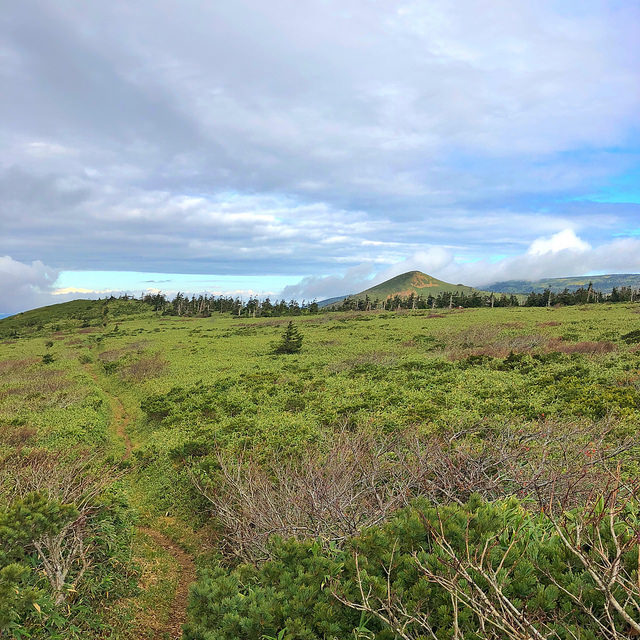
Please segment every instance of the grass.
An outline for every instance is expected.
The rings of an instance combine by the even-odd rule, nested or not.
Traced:
[[[234,453],[250,450],[263,459],[294,456],[308,449],[337,427],[389,433],[411,427],[426,434],[459,429],[478,439],[495,428],[525,429],[538,421],[614,420],[616,434],[637,433],[640,404],[640,352],[636,341],[623,338],[640,329],[639,305],[624,304],[558,308],[510,308],[395,312],[326,313],[293,320],[303,336],[302,351],[292,355],[274,355],[274,347],[290,318],[237,319],[221,315],[203,319],[156,316],[134,302],[110,302],[105,315],[103,303],[76,302],[18,315],[0,322],[0,457],[22,448],[62,450],[77,446],[98,450],[123,469],[122,491],[136,523],[158,530],[192,553],[211,552],[209,514],[190,482],[185,464],[217,446]],[[112,638],[145,637],[140,630],[167,618],[176,578],[173,558],[140,533],[134,538],[131,568],[137,572],[139,587],[97,614],[105,620],[129,620],[116,626]],[[125,446],[112,421],[116,397],[130,418],[126,430],[134,446],[129,461],[120,462]],[[53,357],[51,364],[43,363],[45,353]]]

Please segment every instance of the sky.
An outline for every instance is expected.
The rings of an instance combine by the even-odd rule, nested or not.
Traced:
[[[22,0],[3,4],[0,21],[0,314],[79,297],[93,297],[119,291],[184,291],[319,299],[354,292],[412,268],[446,280],[479,286],[499,280],[640,271],[640,5],[637,1],[457,0],[237,0],[233,2],[146,0],[95,2]]]

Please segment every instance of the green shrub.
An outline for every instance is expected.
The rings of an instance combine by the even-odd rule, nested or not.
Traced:
[[[273,559],[258,568],[245,565],[227,571],[219,565],[203,573],[191,593],[190,621],[184,637],[190,640],[257,640],[284,632],[283,638],[313,640],[354,638],[366,628],[369,637],[390,640],[400,636],[394,632],[393,615],[397,616],[398,626],[407,621],[405,637],[463,638],[471,640],[510,638],[499,631],[499,618],[480,621],[476,612],[464,603],[482,591],[494,605],[501,598],[507,599],[518,613],[514,618],[543,631],[545,637],[594,639],[602,637],[602,628],[595,618],[603,620],[611,613],[616,629],[623,635],[629,626],[613,610],[606,612],[604,597],[577,556],[564,544],[550,518],[528,514],[514,498],[488,504],[473,496],[467,504],[437,507],[423,501],[401,511],[388,523],[368,530],[339,550],[318,541],[273,540]],[[634,509],[627,509],[615,525],[623,550],[621,562],[626,579],[637,580],[638,547],[633,538],[640,522]],[[597,549],[585,544],[581,552],[600,563],[603,549],[612,561],[616,554],[607,518],[593,521],[590,541],[602,539],[603,545]],[[563,532],[571,540],[578,522],[585,522],[584,512],[576,512],[565,518]],[[448,583],[455,584],[459,592],[457,619]],[[627,610],[638,619],[632,597]],[[622,602],[627,594],[614,589],[615,594]],[[500,595],[491,586],[491,579],[497,583]],[[640,603],[636,592],[635,607]]]
[[[0,514],[0,636],[3,630],[17,628],[25,616],[36,614],[40,607],[37,601],[44,597],[44,593],[33,585],[34,576],[31,568],[30,545],[42,536],[56,534],[67,523],[77,516],[77,511],[73,506],[49,499],[42,493],[31,493],[22,498],[17,499]]]
[[[627,333],[621,336],[622,340],[628,344],[640,343],[640,329],[638,329]]]

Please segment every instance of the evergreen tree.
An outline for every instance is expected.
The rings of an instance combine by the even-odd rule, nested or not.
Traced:
[[[297,328],[290,320],[286,329],[282,336],[282,340],[276,348],[275,353],[282,354],[288,354],[295,353],[301,350],[303,337],[299,332]]]

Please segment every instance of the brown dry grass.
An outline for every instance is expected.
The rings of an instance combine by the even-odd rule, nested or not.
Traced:
[[[392,352],[380,351],[372,351],[353,358],[329,365],[329,371],[336,373],[350,369],[356,366],[368,365],[389,366],[393,366],[398,360],[398,355]]]
[[[18,450],[29,442],[37,435],[37,430],[33,427],[27,426],[5,425],[0,425],[0,443],[7,445]]]
[[[123,369],[121,374],[123,378],[135,381],[141,381],[150,378],[154,378],[160,376],[167,367],[168,362],[158,353],[141,358],[130,364]]]
[[[109,349],[111,350],[106,350],[99,354],[98,355],[99,360],[103,362],[113,362],[119,359],[126,353],[126,349]]]
[[[27,406],[34,411],[39,411],[49,407],[65,408],[82,401],[87,396],[87,390],[70,379],[66,378],[63,371],[55,369],[36,369],[29,372],[28,376],[17,375],[13,377],[11,386],[0,392],[0,398],[16,398],[12,403],[15,409]]]
[[[640,372],[636,371],[625,374],[619,378],[616,382],[617,386],[624,387],[634,387],[640,389]]]
[[[548,342],[548,338],[539,334],[519,335],[504,335],[499,328],[493,327],[478,326],[459,333],[448,339],[447,354],[450,360],[459,360],[474,355],[481,355],[498,358],[505,358],[511,353],[518,353],[531,352],[541,348]]]
[[[505,335],[495,328],[485,327],[475,327],[459,333],[449,339],[447,354],[450,360],[457,360],[473,356],[485,356],[497,358],[504,358],[513,353],[547,353],[582,354],[590,356],[601,355],[613,352],[617,349],[616,344],[610,341],[591,341],[573,342],[565,341],[561,338],[551,338],[542,334],[514,335]]]
[[[287,325],[290,319],[288,316],[284,318],[276,318],[267,320],[261,319],[259,323],[257,322],[240,322],[235,324],[233,328],[251,328],[255,329],[261,327],[277,327]]]
[[[0,361],[0,376],[5,375],[10,375],[16,373],[20,373],[30,366],[38,362],[38,358],[26,358],[24,359],[15,359]]]
[[[566,342],[559,338],[551,339],[545,347],[545,352],[558,352],[568,354],[575,354],[577,353],[589,355],[599,355],[615,351],[617,347],[613,342],[607,341],[594,341],[572,342]]]
[[[133,351],[139,351],[143,349],[149,344],[149,340],[144,339],[142,340],[138,340],[134,342],[129,343],[126,347],[126,349]]]
[[[323,340],[318,342],[318,345],[326,347],[336,345],[341,343],[337,340]]]

